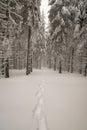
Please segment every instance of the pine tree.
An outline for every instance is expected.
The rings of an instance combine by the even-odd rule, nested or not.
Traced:
[[[52,47],[54,51],[54,70],[56,70],[57,66],[56,67],[57,62],[56,64],[57,60],[57,57],[60,57],[58,58],[59,60],[59,72],[61,72],[61,67],[62,63],[61,65],[62,60],[64,60],[64,55],[63,57],[64,52],[64,48],[68,45],[65,44],[67,44],[67,40],[66,38],[68,34],[68,32],[71,22],[70,1],[65,1],[59,0],[61,1],[55,0],[54,1],[50,1],[50,3],[49,3],[51,6],[49,13],[50,27],[50,34],[52,38],[52,46],[54,47]]]
[[[15,1],[8,0],[4,0],[6,1],[1,0],[0,3],[0,14],[1,28],[2,28],[1,31],[1,37],[3,45],[4,53],[4,61],[5,59],[4,68],[4,73],[6,78],[10,77],[9,76],[9,54],[10,42],[10,38],[9,33],[12,31],[8,29],[10,29],[10,25],[13,24],[15,25],[18,24],[21,19],[21,17],[18,13],[18,5],[17,1],[13,0]]]
[[[67,70],[73,72],[76,67],[77,62],[77,58],[76,53],[78,51],[78,47],[81,42],[82,42],[84,38],[83,38],[86,32],[86,17],[87,19],[86,12],[87,7],[86,5],[86,1],[84,0],[83,2],[80,0],[75,1],[71,0],[66,1],[64,0],[50,0],[49,3],[51,8],[50,8],[49,12],[50,28],[49,32],[50,32],[52,51],[51,55],[53,55],[54,59],[54,70],[56,70],[57,66],[57,58],[59,61],[59,68],[60,68],[59,72],[61,72],[61,65],[65,67],[62,68],[65,69],[67,68]]]
[[[76,41],[80,41],[77,43],[79,43],[77,48],[77,52],[79,52],[77,59],[79,59],[80,61],[79,65],[80,67],[79,66],[80,70],[80,73],[84,73],[84,75],[86,75],[85,72],[86,74],[85,67],[86,69],[87,59],[87,52],[86,54],[87,50],[87,45],[86,41],[87,37],[86,39],[87,35],[87,1],[85,0],[83,1],[79,1],[79,3],[77,7],[78,9],[78,11],[76,15],[76,22],[75,26],[76,24],[75,28],[74,35]],[[80,56],[80,59],[79,58]]]
[[[31,50],[32,42],[32,37],[34,30],[36,30],[38,28],[38,24],[40,19],[40,0],[29,0],[31,1],[25,0],[4,0],[6,1],[1,0],[0,3],[0,12],[1,12],[0,16],[2,32],[1,31],[1,36],[3,43],[6,43],[6,44],[7,45],[3,44],[4,52],[4,56],[5,54],[7,57],[6,59],[10,58],[5,53],[7,53],[9,54],[9,48],[11,48],[11,56],[13,60],[13,64],[14,68],[21,68],[19,67],[17,67],[17,61],[20,57],[21,55],[19,53],[22,51],[23,53],[23,50],[20,50],[20,47],[17,47],[18,44],[20,44],[22,48],[24,46],[25,48],[24,54],[25,55],[26,48],[28,47],[27,52],[27,62],[26,69],[26,74],[29,74],[32,70],[32,55]],[[25,42],[28,42],[27,46],[21,44],[23,43],[27,43]],[[2,27],[2,25],[4,22],[5,27]],[[18,56],[16,56],[16,53],[18,50]],[[6,50],[5,50],[7,46],[8,46],[8,49]],[[19,66],[20,66],[20,62],[19,61]],[[26,60],[26,58],[24,55],[24,57]],[[5,60],[7,61],[9,60]],[[26,39],[28,40],[25,40]],[[7,43],[6,42],[7,40]]]
[[[41,69],[42,64],[43,62],[43,58],[45,54],[45,40],[46,42],[45,35],[45,25],[44,16],[44,12],[42,12],[41,17],[39,24],[39,28],[38,29],[35,33],[35,36],[33,37],[34,43],[33,56],[34,59],[33,60],[35,65],[33,65],[37,68]]]
[[[23,18],[23,22],[24,26],[26,26],[28,28],[27,31],[28,38],[27,43],[28,41],[27,48],[27,56],[26,60],[27,58],[26,65],[26,75],[30,74],[32,70],[32,55],[31,50],[32,42],[32,38],[33,30],[36,30],[38,28],[38,24],[40,19],[40,1],[35,0],[34,2],[34,0],[32,1],[33,0],[27,1],[27,0],[23,2],[24,6],[23,5],[22,12],[21,13]]]

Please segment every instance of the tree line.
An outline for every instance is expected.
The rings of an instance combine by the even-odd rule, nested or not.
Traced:
[[[47,60],[49,68],[54,68],[54,70],[59,70],[59,73],[62,73],[63,70],[67,71],[72,73],[77,71],[82,74],[86,75],[87,71],[87,1],[85,0],[49,0],[49,4],[50,8],[49,13],[49,29],[47,37]]]
[[[41,65],[48,66],[48,68],[53,68],[55,71],[59,69],[59,73],[62,73],[62,71],[67,71],[72,73],[75,72],[79,72],[80,74],[84,74],[86,77],[87,71],[87,36],[86,38],[87,32],[87,4],[86,0],[49,0],[49,4],[50,8],[48,14],[49,12],[49,23],[47,31],[45,29],[45,23],[44,12],[41,13],[40,10],[41,0],[0,0],[0,75],[2,75],[6,78],[10,77],[9,70],[10,69],[25,69],[26,67],[26,75],[30,74],[33,70],[33,67],[41,69]]]
[[[40,54],[43,53],[44,44],[44,40],[41,39],[44,39],[44,23],[42,19],[42,17],[40,13],[40,7],[41,1],[39,0],[0,0],[0,71],[1,75],[4,75],[6,79],[7,78],[9,77],[9,69],[22,69],[26,68],[26,75],[30,74],[32,71],[32,67],[33,67],[32,63],[35,56],[37,56],[38,61],[37,61],[35,61],[35,67],[38,63],[36,62],[40,62]],[[43,42],[41,42],[42,40]],[[39,46],[39,50],[38,48]]]

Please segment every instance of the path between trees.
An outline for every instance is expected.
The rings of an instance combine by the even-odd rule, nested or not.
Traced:
[[[43,69],[45,70],[36,70],[30,75],[29,76],[25,76],[24,71],[23,72],[19,71],[12,71],[11,74],[11,78],[7,79],[0,79],[0,130],[59,130],[87,130],[87,78],[80,76],[82,75],[74,74],[68,74],[66,73],[62,74],[58,74],[58,73],[51,70]]]

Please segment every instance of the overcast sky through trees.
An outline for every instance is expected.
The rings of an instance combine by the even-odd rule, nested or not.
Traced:
[[[42,0],[41,5],[41,11],[45,11],[44,12],[45,17],[46,27],[48,23],[48,12],[49,8],[48,4],[48,0]]]

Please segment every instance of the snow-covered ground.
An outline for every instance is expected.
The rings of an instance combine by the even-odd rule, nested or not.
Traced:
[[[87,78],[77,74],[68,74],[66,73],[62,74],[58,74],[58,73],[51,70],[43,69],[45,70],[34,70],[34,71],[31,75],[27,76],[25,76],[25,72],[23,71],[12,71],[11,73],[11,77],[8,79],[0,79],[0,130],[37,130],[37,126],[39,126],[39,130],[87,130]]]

